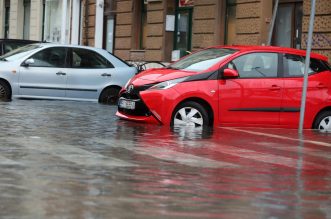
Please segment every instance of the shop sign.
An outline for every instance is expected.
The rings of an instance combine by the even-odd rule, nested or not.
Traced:
[[[190,7],[194,6],[194,0],[179,0],[179,7]]]

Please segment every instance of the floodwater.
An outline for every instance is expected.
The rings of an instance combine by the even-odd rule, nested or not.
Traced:
[[[116,107],[94,103],[55,101],[23,100],[0,103],[0,219],[75,218],[93,219],[102,218],[143,218],[240,218],[247,219],[266,218],[270,219],[285,218],[331,218],[331,134],[324,134],[307,130],[301,139],[296,130],[272,129],[223,128],[202,131],[184,130],[171,130],[167,127],[140,124],[119,120],[115,117]]]

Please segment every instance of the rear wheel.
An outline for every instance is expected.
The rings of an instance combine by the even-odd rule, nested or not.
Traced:
[[[331,111],[323,111],[325,112],[321,112],[317,117],[314,123],[313,128],[318,130],[322,132],[331,132]]]
[[[99,102],[105,104],[117,104],[120,88],[116,87],[109,87],[102,91],[101,96],[100,94]]]
[[[11,95],[9,86],[4,82],[2,81],[0,81],[0,100],[3,101],[7,101],[11,99]]]
[[[176,108],[173,114],[172,120],[171,122],[171,126],[176,127],[195,127],[193,128],[205,127],[209,126],[209,117],[206,109],[200,104],[196,102],[192,101],[188,101],[181,104],[177,107]]]

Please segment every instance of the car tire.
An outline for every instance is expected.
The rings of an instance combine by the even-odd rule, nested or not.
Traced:
[[[3,101],[9,101],[11,98],[11,94],[9,86],[4,82],[2,81],[0,81],[0,100]]]
[[[101,94],[99,100],[99,102],[103,104],[107,104],[112,105],[117,104],[120,88],[116,87],[110,87],[105,89],[104,89]]]
[[[192,101],[186,101],[188,102],[181,103],[174,111],[171,122],[171,126],[174,127],[193,127],[195,128],[208,127],[210,122],[207,110],[200,104],[196,102]]]
[[[327,111],[326,111],[319,113],[315,120],[313,125],[313,129],[316,129],[322,132],[331,132],[331,111],[329,110]]]

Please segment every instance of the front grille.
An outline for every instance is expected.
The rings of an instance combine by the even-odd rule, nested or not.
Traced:
[[[118,107],[118,111],[129,115],[140,116],[150,116],[151,114],[150,110],[148,108],[144,103],[141,98],[139,94],[139,92],[145,90],[154,85],[155,84],[151,85],[146,85],[138,87],[134,87],[134,88],[130,90],[130,92],[127,91],[121,94],[120,98],[123,98],[134,101],[135,103],[135,110],[125,109]]]

